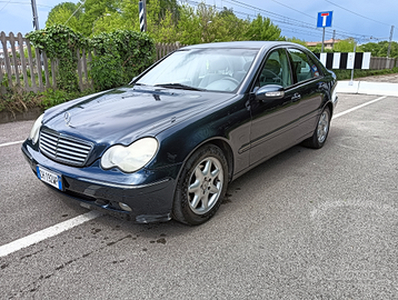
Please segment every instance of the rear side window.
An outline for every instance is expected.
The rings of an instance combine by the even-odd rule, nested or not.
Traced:
[[[296,49],[288,49],[291,60],[294,76],[297,82],[305,81],[310,79],[315,78],[320,76],[320,71],[317,65],[313,60],[308,57],[306,53],[300,50]]]

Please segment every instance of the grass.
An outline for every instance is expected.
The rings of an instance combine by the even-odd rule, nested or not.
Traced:
[[[6,88],[4,93],[0,93],[0,111],[8,111],[14,114],[16,113],[29,111],[30,109],[37,108],[44,110],[56,105],[90,94],[95,92],[92,90],[86,90],[83,92],[75,92],[69,93],[65,91],[49,89],[44,92],[39,93],[20,91],[22,90]]]

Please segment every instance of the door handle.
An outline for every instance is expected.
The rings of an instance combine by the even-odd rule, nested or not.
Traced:
[[[301,99],[301,95],[299,93],[295,93],[292,97],[291,99],[293,102],[297,101]]]

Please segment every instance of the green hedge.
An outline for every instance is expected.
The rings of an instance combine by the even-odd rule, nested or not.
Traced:
[[[137,75],[154,62],[156,50],[154,41],[145,33],[137,32],[129,30],[119,30],[109,33],[102,33],[89,39],[74,31],[69,27],[61,25],[52,25],[44,29],[32,32],[27,35],[33,45],[40,50],[45,52],[49,58],[57,58],[59,61],[59,72],[57,78],[57,85],[59,89],[68,92],[74,92],[79,90],[77,72],[77,57],[76,53],[78,49],[94,50],[95,55],[90,66],[90,74],[93,80],[95,89],[99,91],[120,86],[128,83],[133,77]]]
[[[57,58],[59,62],[59,70],[57,78],[57,90],[49,89],[43,93],[23,92],[17,89],[9,89],[6,76],[0,84],[0,111],[23,112],[35,107],[46,109],[50,107],[93,92],[93,90],[79,91],[77,68],[77,49],[85,49],[95,53],[90,66],[90,75],[93,80],[95,91],[100,91],[128,84],[132,79],[152,64],[155,60],[156,49],[154,41],[145,33],[126,30],[119,30],[109,33],[103,33],[90,39],[84,37],[66,26],[60,25],[53,25],[41,30],[32,32],[27,35],[33,45],[41,51],[45,51],[49,58]]]
[[[143,33],[126,30],[117,30],[110,33],[103,33],[92,38],[90,42],[92,47],[96,51],[96,55],[93,60],[91,66],[91,74],[94,84],[95,90],[102,90],[120,86],[129,82],[136,76],[152,64],[155,60],[155,43],[147,34]]]
[[[391,70],[390,69],[376,70],[354,70],[354,78],[360,78],[370,76],[384,75],[398,73],[398,67],[396,67]],[[351,79],[351,75],[352,71],[350,70],[333,70],[333,71],[336,75],[338,80],[344,80]]]

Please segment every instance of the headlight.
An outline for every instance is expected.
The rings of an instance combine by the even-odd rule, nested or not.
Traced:
[[[43,121],[44,114],[42,114],[35,122],[31,130],[29,137],[30,140],[32,140],[33,145],[37,143],[39,137],[39,133],[42,123],[42,119]]]
[[[110,148],[105,152],[101,159],[101,164],[102,168],[107,169],[117,167],[123,171],[129,173],[137,171],[143,167],[153,158],[156,153],[158,149],[158,142],[155,138],[147,137],[139,140],[126,147],[121,145],[117,145]]]

